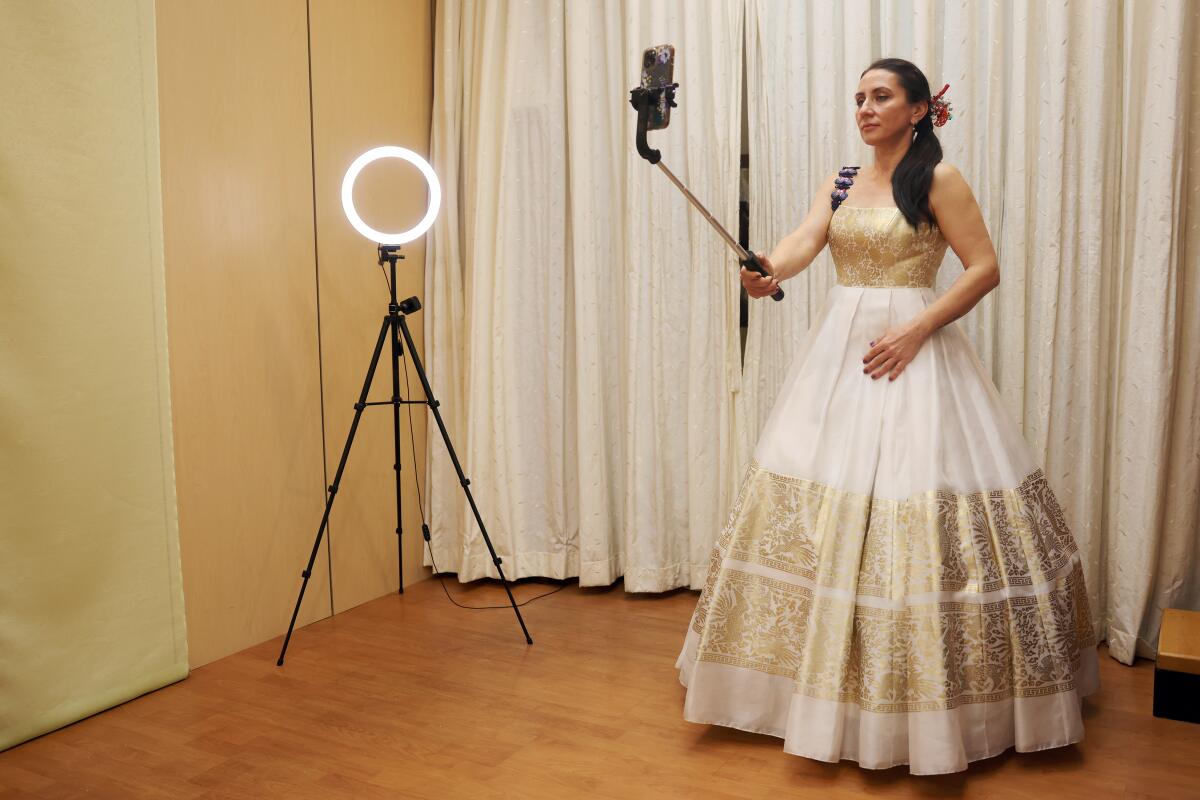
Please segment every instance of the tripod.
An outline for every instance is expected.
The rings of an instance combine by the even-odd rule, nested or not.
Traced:
[[[421,309],[419,298],[411,297],[401,302],[397,302],[396,262],[405,257],[399,253],[400,245],[382,245],[378,245],[380,267],[386,261],[390,267],[390,300],[387,314],[383,320],[363,386],[355,407],[355,412],[332,484],[328,489],[327,499],[321,521],[307,565],[301,574],[303,579],[296,603],[277,663],[282,666],[317,555],[328,524],[331,511],[363,411],[369,406],[390,405],[393,410],[394,459],[397,524],[396,530],[398,551],[402,540],[400,409],[402,405],[428,405],[434,416],[457,475],[525,637],[527,644],[533,643],[501,567],[502,559],[497,556],[469,487],[470,482],[462,469],[439,410],[440,403],[435,398],[406,322],[406,316]],[[389,330],[391,339],[392,397],[388,401],[368,402],[367,398]],[[426,400],[404,400],[399,395],[399,363],[405,344],[408,349],[425,395]],[[403,593],[403,558],[401,550],[398,555],[400,569],[400,593]],[[428,525],[423,523],[422,532],[426,544],[431,539]]]

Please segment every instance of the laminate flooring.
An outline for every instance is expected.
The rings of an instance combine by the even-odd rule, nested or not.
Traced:
[[[621,586],[581,589],[576,583],[530,579],[512,585],[518,602],[564,587],[521,608],[536,644],[527,646],[500,583],[484,579],[464,586],[447,574],[446,589],[463,605],[502,607],[470,611],[452,605],[435,577],[297,631],[283,668],[275,667],[279,638],[196,669],[184,680],[0,754],[0,798],[290,798],[531,798],[854,798],[861,797],[1082,798],[1200,798],[1200,726],[1151,716],[1152,662],[1122,666],[1101,649],[1101,691],[1085,702],[1086,740],[1078,745],[1032,754],[1005,753],[948,776],[910,777],[906,767],[871,772],[846,761],[833,765],[785,754],[778,738],[686,722],[681,715],[683,693],[674,665],[698,593],[686,590],[654,595],[626,594]],[[281,633],[290,609],[280,609]]]

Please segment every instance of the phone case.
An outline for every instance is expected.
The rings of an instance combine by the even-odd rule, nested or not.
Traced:
[[[641,77],[641,84],[644,89],[653,90],[669,87],[673,84],[673,72],[675,53],[673,45],[666,44],[646,49],[643,54]],[[667,96],[667,92],[663,91],[659,93],[657,108],[652,113],[646,130],[656,130],[664,128],[669,124],[670,105]]]

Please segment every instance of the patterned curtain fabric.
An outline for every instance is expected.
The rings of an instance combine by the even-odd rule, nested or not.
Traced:
[[[1200,125],[1200,105],[1187,88],[1200,78],[1197,7],[1179,0],[1150,3],[848,0],[838,5],[747,0],[746,31],[752,246],[765,251],[799,224],[823,178],[844,164],[869,164],[870,153],[855,129],[853,95],[861,73],[876,57],[906,57],[924,70],[935,93],[947,82],[956,117],[937,132],[948,162],[958,167],[974,189],[999,256],[1002,284],[956,324],[965,331],[1045,470],[1083,555],[1094,622],[1116,658],[1130,664],[1135,654],[1153,655],[1162,608],[1200,608],[1200,555],[1195,532],[1200,525],[1200,412],[1195,401],[1200,382],[1200,272],[1197,268],[1200,153],[1187,131]],[[835,278],[827,250],[788,286],[788,303],[752,303],[743,391],[738,398],[738,454],[742,467],[776,397],[787,365]],[[961,265],[950,251],[935,288],[942,292],[960,275]]]
[[[628,90],[638,82],[638,53],[649,44],[675,43],[681,100],[669,129],[653,137],[667,164],[730,226],[735,217],[743,52],[746,66],[752,246],[765,251],[799,223],[822,179],[843,164],[863,164],[870,156],[854,125],[852,95],[861,72],[874,58],[897,54],[922,66],[935,91],[947,82],[956,118],[938,131],[947,159],[964,173],[978,198],[1000,259],[1002,284],[959,322],[1046,472],[1082,551],[1095,625],[1119,660],[1152,654],[1163,607],[1200,607],[1200,561],[1196,541],[1200,479],[1200,274],[1197,270],[1200,158],[1187,130],[1200,128],[1200,106],[1186,88],[1200,79],[1197,8],[1185,2],[975,2],[971,0],[847,0],[843,3],[707,2],[577,4],[534,0],[522,3],[438,3],[433,156],[446,185],[446,211],[435,227],[427,286],[428,363],[446,418],[508,577],[578,575],[584,585],[606,585],[623,574],[631,592],[702,586],[709,554],[797,344],[835,280],[827,251],[789,285],[785,303],[753,302],[743,373],[738,369],[735,277],[729,253],[662,175],[635,154]],[[437,564],[465,581],[496,574],[440,440],[430,437],[430,500]],[[960,271],[950,252],[935,288],[944,292]]]
[[[427,363],[452,438],[507,577],[579,577],[582,585],[607,585],[623,575],[629,592],[702,586],[707,558],[736,484],[732,411],[739,378],[736,265],[729,250],[658,169],[636,155],[630,89],[640,82],[641,51],[666,42],[677,46],[675,77],[682,86],[669,128],[651,135],[665,162],[727,225],[736,223],[740,143],[742,5],[728,0],[591,3],[530,0],[510,3],[444,2],[437,4],[432,159],[445,185],[445,212],[434,228],[426,288]],[[436,429],[430,430],[429,502],[436,567],[465,581],[498,576]]]

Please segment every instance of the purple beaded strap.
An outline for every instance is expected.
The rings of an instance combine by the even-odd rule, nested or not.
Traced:
[[[843,165],[839,172],[839,177],[835,179],[835,190],[831,193],[832,205],[833,210],[836,211],[839,205],[847,198],[848,194],[847,190],[853,183],[853,179],[856,175],[860,167],[856,166]]]

